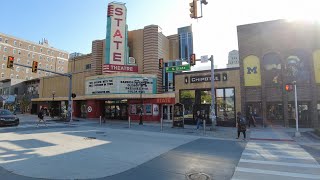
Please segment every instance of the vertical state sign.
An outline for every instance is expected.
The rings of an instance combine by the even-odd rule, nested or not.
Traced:
[[[124,65],[125,65],[126,61],[127,34],[126,31],[126,8],[124,4],[116,3],[109,3],[108,5],[107,18],[107,25],[106,46],[106,57],[105,64]]]

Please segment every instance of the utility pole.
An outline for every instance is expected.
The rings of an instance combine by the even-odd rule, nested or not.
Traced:
[[[296,124],[296,128],[295,137],[301,137],[301,135],[299,131],[299,127],[298,122],[299,121],[298,110],[297,95],[296,81],[293,81],[292,84],[294,85],[295,97],[295,108]]]
[[[211,61],[211,99],[212,97],[211,104],[211,114],[212,126],[212,130],[214,130],[216,125],[216,121],[215,108],[215,88],[213,87],[215,87],[214,83],[215,85],[214,78],[214,58],[212,54],[209,60]]]

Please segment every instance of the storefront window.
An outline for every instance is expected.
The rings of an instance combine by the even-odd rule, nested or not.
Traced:
[[[193,106],[195,102],[195,90],[181,90],[180,93],[180,102],[184,105],[185,111],[185,118],[193,118]]]
[[[216,89],[216,107],[217,115],[218,125],[227,126],[233,125],[235,122],[235,113],[236,115],[235,109],[235,105],[234,88],[222,88],[220,89]]]
[[[201,104],[211,104],[211,98],[212,100],[211,92],[212,91],[201,91]]]
[[[282,125],[284,124],[283,111],[283,107],[282,103],[279,103],[275,102],[273,103],[269,103],[267,106],[267,121],[264,123],[268,123],[265,125],[278,124]]]

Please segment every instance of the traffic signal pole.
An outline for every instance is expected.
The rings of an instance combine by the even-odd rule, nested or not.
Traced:
[[[72,75],[71,73],[67,73],[65,74],[52,71],[40,68],[37,68],[37,70],[39,70],[55,74],[62,76],[65,76],[69,78],[69,85],[68,102],[68,115],[69,121],[71,124],[72,120],[72,103],[73,103],[71,98],[72,94]],[[24,67],[28,68],[32,68],[33,67],[17,63],[13,63],[13,65],[21,66]]]
[[[295,137],[301,137],[301,135],[299,131],[298,122],[299,121],[298,110],[297,95],[296,81],[293,82],[295,94],[295,109],[296,123],[296,128]]]

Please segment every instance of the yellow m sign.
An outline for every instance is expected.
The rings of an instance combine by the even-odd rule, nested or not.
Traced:
[[[261,76],[260,65],[260,61],[258,57],[257,56],[249,55],[251,56],[247,56],[243,61],[244,75],[245,86],[261,86]]]

